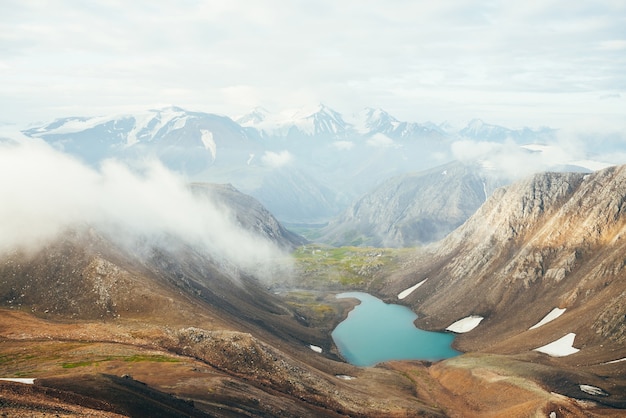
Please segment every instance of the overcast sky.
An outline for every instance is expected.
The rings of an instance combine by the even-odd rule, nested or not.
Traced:
[[[624,129],[626,125],[626,0],[528,0],[524,1],[430,0],[206,0],[132,0],[1,0],[0,5],[0,122],[21,124],[66,116],[105,114],[173,105],[195,110],[237,116],[258,105],[273,111],[315,105],[321,102],[345,114],[367,107],[382,107],[402,120],[464,123],[474,117],[512,127],[548,125],[556,128],[576,124]]]

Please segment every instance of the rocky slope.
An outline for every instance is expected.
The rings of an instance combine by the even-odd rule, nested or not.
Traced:
[[[31,377],[36,379],[36,386],[21,403],[14,401],[15,384],[0,385],[0,400],[26,416],[34,411],[55,412],[72,403],[84,412],[90,408],[131,416],[150,416],[146,413],[136,413],[138,404],[146,411],[169,411],[167,416],[343,416],[442,416],[442,411],[415,398],[405,386],[400,375],[384,370],[361,371],[337,360],[329,335],[303,324],[303,319],[286,303],[270,292],[255,278],[233,273],[202,252],[174,239],[130,252],[128,245],[122,248],[93,230],[67,231],[64,237],[30,253],[17,251],[2,255],[0,265],[0,376],[5,377]],[[337,375],[359,376],[357,382],[340,379]],[[309,345],[321,347],[321,354],[310,349]],[[59,393],[60,401],[56,403],[49,399]]]
[[[13,382],[0,382],[0,403],[16,416],[52,414],[110,416],[248,416],[457,416],[461,417],[550,415],[563,416],[617,416],[626,405],[624,334],[624,215],[626,208],[626,166],[589,175],[548,173],[498,191],[461,227],[438,244],[421,250],[394,250],[398,257],[374,250],[329,252],[344,269],[355,274],[349,286],[367,287],[396,301],[399,292],[427,277],[426,283],[402,300],[420,313],[420,325],[438,330],[467,315],[483,315],[481,325],[457,339],[459,348],[473,352],[439,363],[395,362],[372,368],[356,368],[341,361],[327,331],[346,315],[350,306],[318,297],[282,298],[270,291],[258,272],[242,270],[172,232],[120,241],[115,235],[86,224],[75,225],[33,249],[17,248],[0,253],[0,377],[35,377],[35,384],[27,390]],[[194,192],[230,209],[240,225],[286,249],[300,242],[287,232],[260,205],[227,186],[195,184]],[[555,359],[532,349],[574,332],[576,354]],[[274,259],[276,269],[264,275],[288,286],[292,272],[288,260]],[[566,310],[562,316],[536,329],[528,330],[555,306]],[[316,270],[312,264],[306,279],[318,274],[328,281],[328,269]],[[309,248],[307,262],[326,253]],[[320,326],[322,316],[329,324]]]
[[[211,200],[223,206],[225,210],[232,211],[236,219],[238,224],[248,231],[251,231],[257,235],[274,243],[284,250],[291,250],[307,242],[304,238],[284,228],[274,216],[258,201],[250,196],[240,192],[230,184],[222,185],[207,183],[194,183],[191,186],[193,192],[197,195]]]
[[[338,246],[347,245],[359,245],[385,247],[408,247],[422,245],[439,240],[460,225],[476,211],[491,194],[494,189],[505,182],[494,173],[484,169],[478,162],[470,163],[455,162],[421,172],[408,174],[389,179],[358,200],[341,215],[330,222],[328,226],[322,229],[319,241]]]
[[[626,251],[626,166],[609,168],[592,174],[570,173],[546,173],[498,190],[465,224],[442,241],[416,254],[406,266],[379,289],[390,296],[428,277],[429,279],[405,299],[419,314],[418,325],[432,329],[443,329],[458,320],[473,315],[485,318],[476,328],[457,339],[458,348],[465,350],[522,356],[532,362],[542,362],[591,373],[597,383],[607,379],[603,384],[615,404],[625,405],[626,371],[626,325],[623,308],[626,304],[626,270],[623,256]],[[574,333],[573,347],[581,351],[554,359],[532,350]],[[555,308],[566,309],[561,316],[542,326],[530,329]]]

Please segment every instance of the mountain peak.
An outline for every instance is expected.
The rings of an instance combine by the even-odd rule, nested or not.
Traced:
[[[479,129],[487,125],[482,119],[478,118],[474,118],[468,123],[467,128],[468,129]]]
[[[246,114],[235,119],[237,123],[243,126],[253,126],[258,125],[265,121],[269,117],[270,113],[269,111],[261,106],[257,106]]]
[[[379,108],[365,108],[361,114],[364,121],[365,127],[370,131],[387,131],[391,129],[395,129],[400,122],[383,109]]]
[[[294,116],[301,118],[308,118],[313,117],[316,115],[324,114],[329,115],[335,117],[341,117],[341,115],[335,110],[325,104],[320,102],[317,106],[313,107],[305,107],[300,109],[294,113]]]
[[[186,110],[180,107],[173,105],[168,105],[170,106],[165,106],[161,108],[153,109],[148,110],[151,112],[155,112],[159,113],[164,112],[178,112],[176,113],[183,112],[187,112]]]

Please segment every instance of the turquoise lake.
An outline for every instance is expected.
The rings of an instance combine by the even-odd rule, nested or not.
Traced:
[[[460,352],[451,348],[451,344],[454,339],[454,334],[426,331],[416,328],[413,321],[418,317],[413,311],[404,306],[385,303],[374,296],[361,292],[348,292],[337,295],[338,298],[355,298],[362,302],[349,313],[347,318],[337,326],[332,333],[332,337],[341,354],[349,363],[359,366],[370,366],[389,360],[405,360],[410,359],[434,361],[457,356]]]

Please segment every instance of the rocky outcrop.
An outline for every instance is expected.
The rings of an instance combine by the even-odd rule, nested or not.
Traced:
[[[307,242],[306,239],[284,228],[274,216],[257,200],[252,197],[240,192],[230,184],[195,183],[190,186],[195,194],[210,199],[231,211],[236,219],[238,224],[248,231],[250,231],[286,250],[293,250],[294,248]]]
[[[347,210],[322,230],[322,236],[317,240],[334,245],[357,245],[387,247],[407,247],[425,244],[440,240],[470,217],[485,201],[495,188],[505,183],[495,173],[485,169],[478,163],[468,163],[454,162],[433,169],[392,178],[358,200]]]
[[[93,231],[69,231],[64,237],[32,253],[14,252],[0,256],[0,338],[2,342],[0,375],[44,377],[40,384],[65,391],[69,398],[85,397],[89,405],[105,401],[110,411],[123,412],[136,405],[158,409],[148,415],[168,416],[157,408],[167,408],[161,397],[174,392],[197,403],[191,412],[206,411],[212,416],[249,416],[444,416],[440,409],[426,405],[406,388],[403,377],[386,370],[361,371],[338,360],[332,350],[330,336],[306,325],[293,308],[252,277],[240,275],[236,280],[208,255],[173,239],[134,251],[120,247]],[[24,402],[16,406],[11,410],[30,416]],[[355,382],[341,380],[337,375],[363,376]],[[0,385],[0,398],[6,399],[5,385]],[[42,399],[42,411],[59,412],[48,408]],[[22,400],[35,399],[37,394],[27,394]],[[175,373],[167,364],[182,366]],[[114,383],[88,384],[112,379]],[[127,390],[128,383],[141,391]],[[181,405],[177,399],[170,399],[177,408]],[[322,351],[311,351],[311,346],[320,347]],[[195,416],[187,412],[173,416]]]
[[[555,339],[569,332],[576,333],[576,346],[604,347],[606,361],[619,354],[609,350],[626,343],[626,322],[618,307],[626,303],[626,269],[623,255],[626,251],[626,166],[609,168],[592,174],[570,173],[545,173],[496,191],[490,199],[462,226],[444,240],[417,255],[403,271],[390,280],[394,290],[401,290],[426,277],[428,281],[406,299],[421,314],[418,322],[425,327],[442,329],[460,318],[476,313],[486,318],[476,330],[458,339],[460,346],[471,350],[501,347],[503,352],[522,352]],[[567,308],[566,314],[547,326],[527,333],[528,328],[537,322],[554,307]]]

